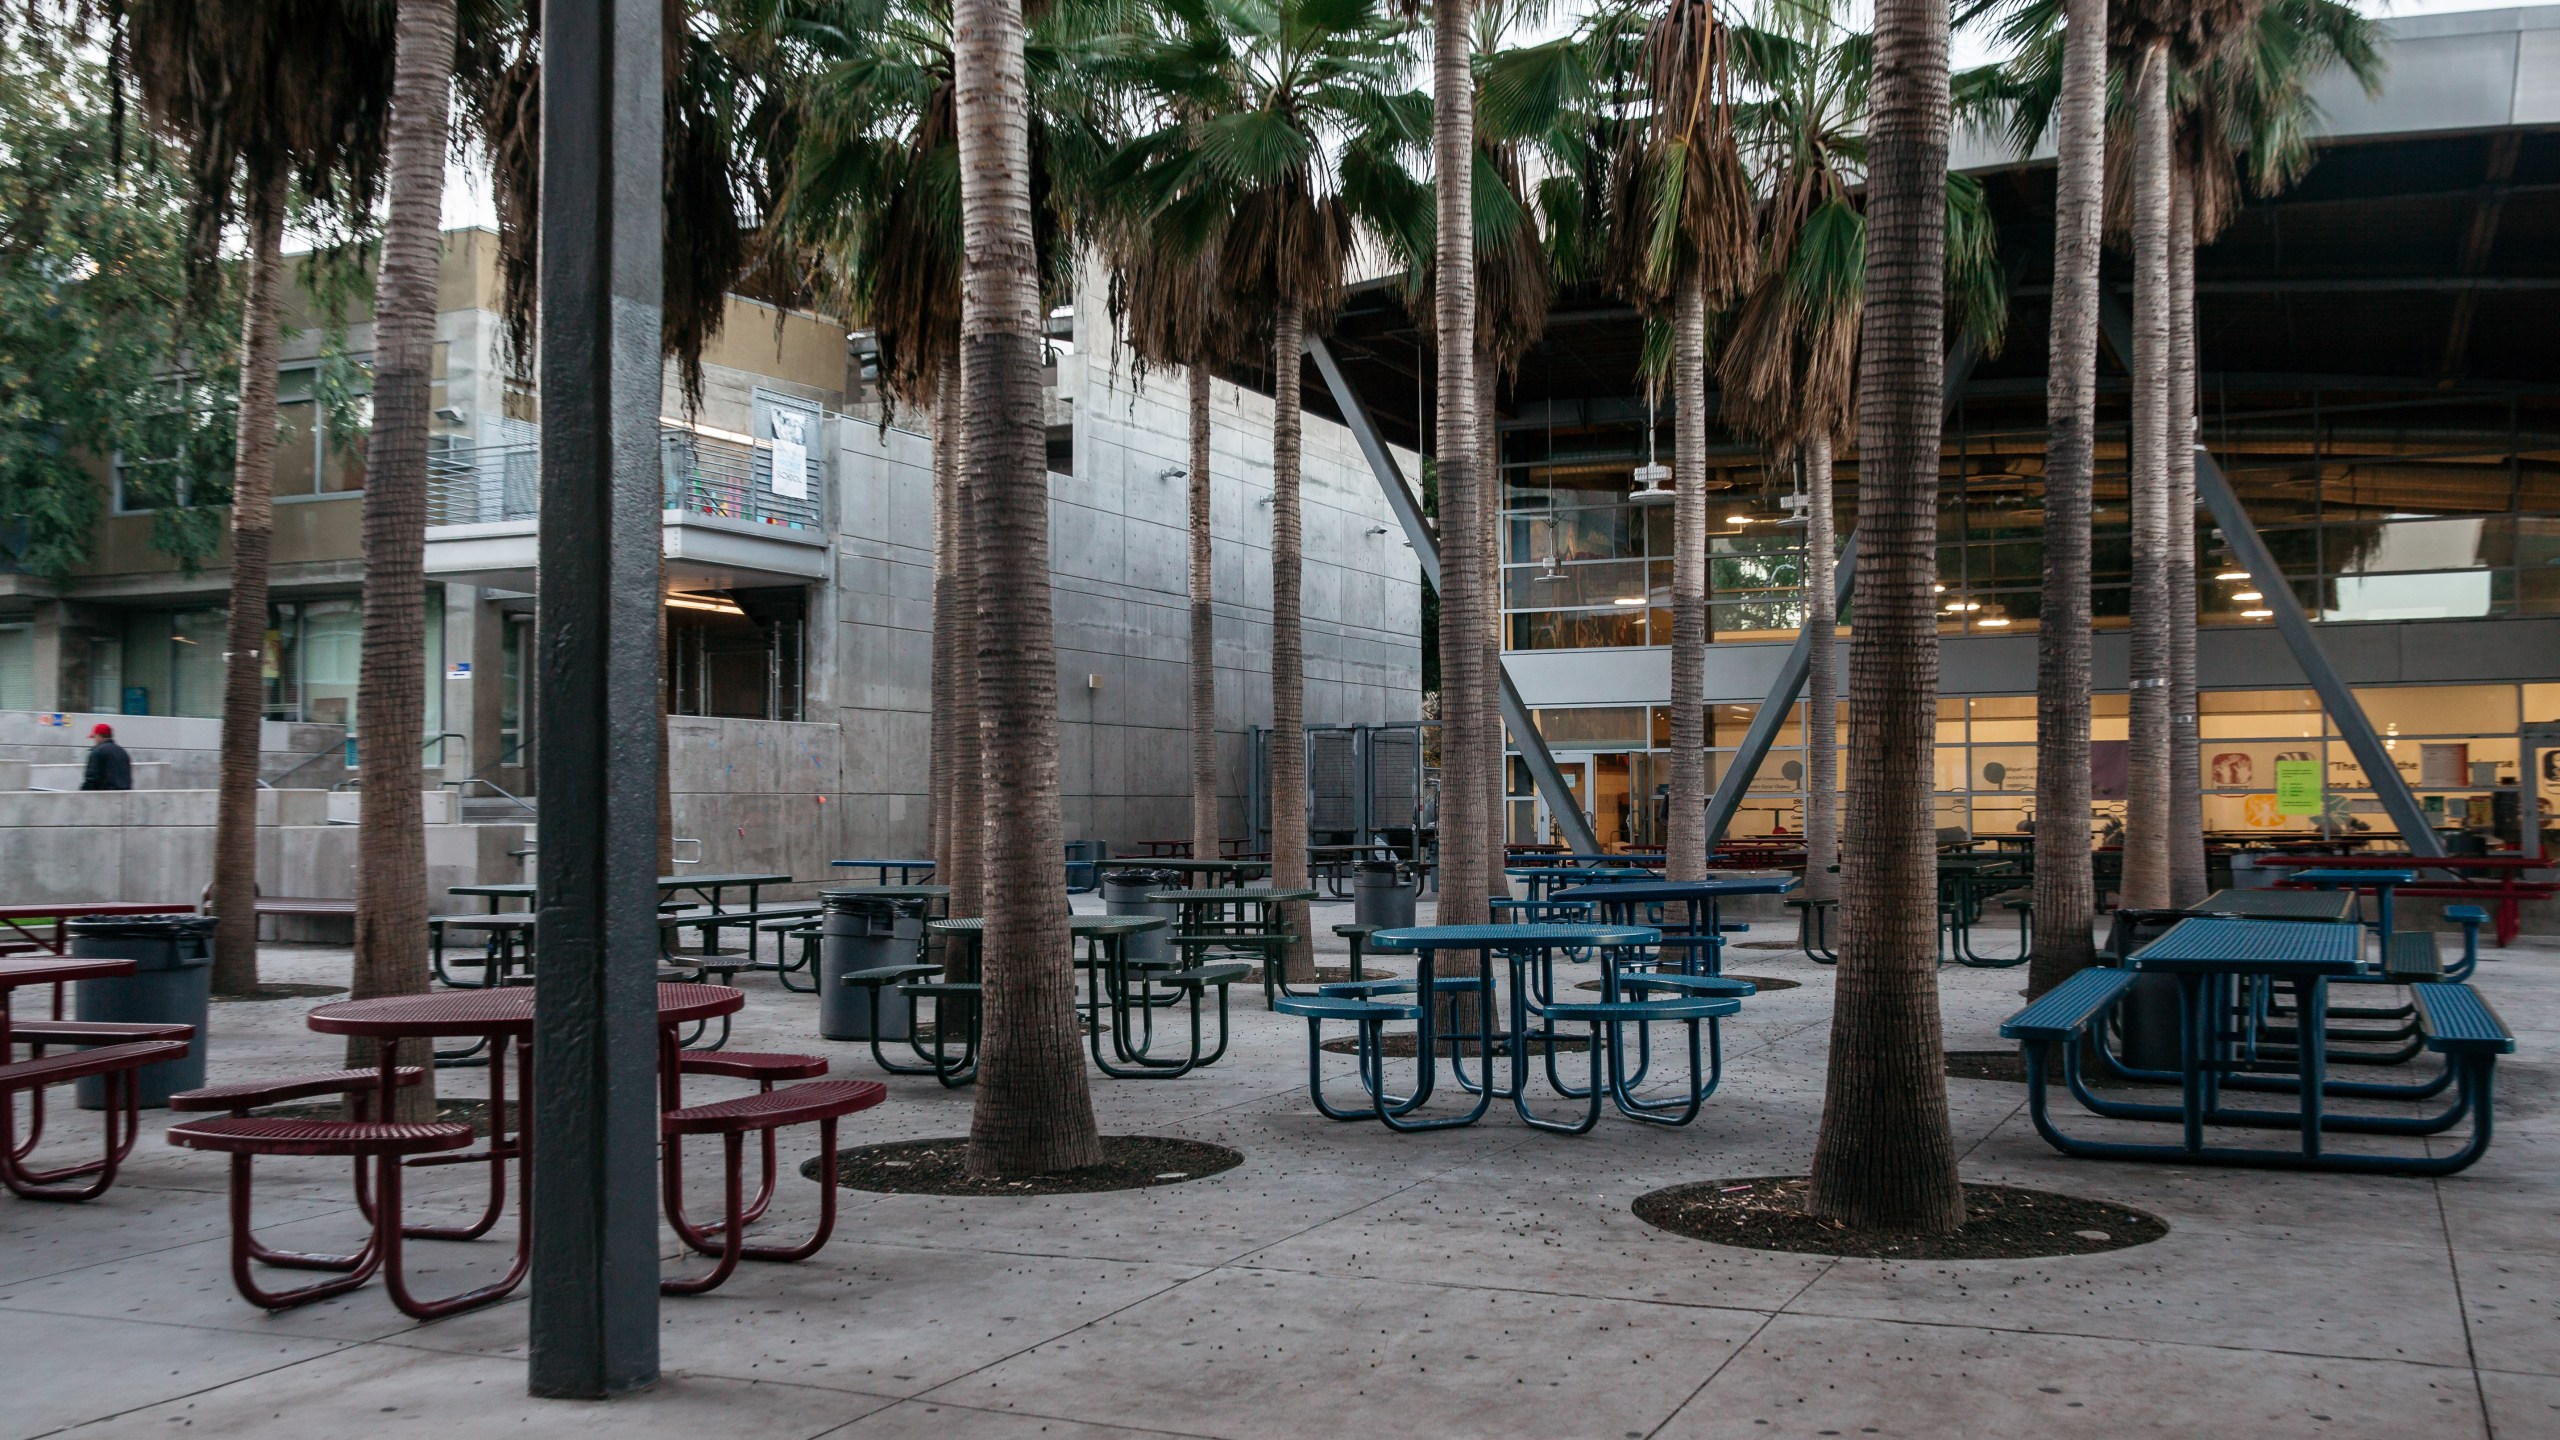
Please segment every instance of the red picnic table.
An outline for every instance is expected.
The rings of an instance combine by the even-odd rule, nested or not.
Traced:
[[[2520,902],[2560,895],[2560,880],[2524,878],[2528,872],[2554,870],[2554,860],[2518,854],[2448,857],[2422,857],[2404,853],[2345,855],[2266,855],[2258,858],[2259,867],[2401,870],[2418,872],[2418,882],[2396,887],[2400,897],[2464,900],[2483,904],[2491,913],[2497,945],[2511,945],[2520,930]],[[2452,878],[2430,879],[2427,872],[2440,872]]]
[[[506,1094],[506,1049],[515,1046],[520,1093],[530,1095],[535,990],[528,985],[341,1001],[316,1008],[306,1018],[312,1031],[376,1039],[382,1096],[397,1093],[397,1040],[481,1038],[490,1042],[489,1142],[483,1153],[452,1157],[457,1160],[486,1159],[490,1168],[490,1196],[479,1218],[467,1226],[402,1227],[407,1238],[474,1239],[492,1228],[505,1204],[507,1163],[529,1159],[531,1110],[522,1110],[514,1135],[509,1133]],[[680,1027],[742,1009],[744,993],[728,986],[662,982],[658,987],[661,1109],[681,1108],[675,1034]],[[529,1210],[520,1203],[516,1254],[508,1272],[496,1282],[445,1299],[421,1300],[410,1294],[395,1259],[381,1267],[386,1285],[399,1309],[423,1320],[501,1300],[521,1282],[529,1266]]]
[[[189,1027],[135,1027],[124,1043],[102,1044],[70,1037],[60,1015],[60,986],[73,982],[131,975],[138,967],[133,959],[49,958],[30,960],[0,960],[0,1143],[0,1184],[24,1199],[83,1201],[105,1192],[134,1144],[139,1130],[139,1085],[135,1074],[143,1065],[178,1058],[186,1053],[194,1031]],[[102,1108],[103,1154],[98,1161],[40,1170],[25,1166],[43,1132],[43,1088],[93,1076],[103,1077],[107,1094]],[[15,989],[40,985],[55,987],[55,1022],[14,1028],[10,1005]],[[30,1132],[22,1141],[17,1134],[13,1099],[21,1090],[30,1092]],[[17,1061],[14,1047],[23,1042],[37,1047],[61,1042],[78,1048]],[[68,1183],[94,1176],[87,1185]]]
[[[144,914],[194,913],[196,907],[182,903],[117,902],[58,902],[0,905],[0,954],[38,950],[61,956],[66,951],[68,936],[66,921],[73,918]],[[49,933],[40,933],[46,921],[50,921]]]

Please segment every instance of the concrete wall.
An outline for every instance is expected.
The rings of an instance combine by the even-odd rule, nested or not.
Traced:
[[[192,908],[211,879],[217,794],[210,790],[0,794],[0,899],[12,904],[86,900],[128,900]],[[267,895],[344,898],[353,896],[357,828],[328,822],[331,792],[295,789],[259,792],[259,888]],[[430,907],[441,910],[459,905],[444,894],[450,885],[522,878],[521,866],[506,853],[523,846],[528,830],[520,824],[433,825],[426,829]],[[288,923],[282,937],[345,940],[345,922]]]
[[[677,717],[670,720],[670,787],[675,836],[701,842],[677,847],[678,873],[782,873],[804,882],[785,894],[805,898],[836,875],[828,862],[850,854],[879,853],[869,849],[846,850],[845,733],[839,725]]]
[[[1093,351],[1084,306],[1077,324],[1078,351],[1057,363],[1058,411],[1074,425],[1073,473],[1050,475],[1052,588],[1059,679],[1061,788],[1066,838],[1126,842],[1187,832],[1188,483],[1162,474],[1187,460],[1187,380],[1181,371],[1153,370],[1141,381],[1123,353]],[[844,842],[852,854],[921,854],[927,842],[924,790],[931,676],[931,438],[848,418],[835,423],[837,564],[833,593],[811,610],[808,716],[841,724],[844,737]],[[1302,470],[1307,716],[1311,723],[1409,720],[1419,716],[1420,573],[1346,428],[1307,416]],[[1271,400],[1222,381],[1213,387],[1212,517],[1224,830],[1241,835],[1246,727],[1269,724]]]

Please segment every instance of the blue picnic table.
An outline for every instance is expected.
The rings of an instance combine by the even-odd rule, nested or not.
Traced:
[[[2446,1077],[2404,1085],[2332,1081],[2327,1074],[2327,991],[2331,981],[2371,979],[2358,924],[2199,917],[2185,920],[2133,954],[2125,968],[2093,967],[2070,978],[2003,1024],[2002,1036],[2020,1041],[2028,1073],[2030,1114],[2040,1134],[2066,1155],[2278,1168],[2444,1174],[2470,1164],[2488,1145],[2493,1058],[2514,1048],[2502,1024],[2466,984],[2424,983],[2411,986],[2416,1006],[2427,1018],[2427,1048],[2446,1054]],[[2179,1070],[2173,1074],[2130,1067],[2098,1047],[2105,1067],[2133,1080],[2177,1084],[2181,1102],[2175,1106],[2102,1098],[2090,1092],[2080,1069],[2083,1040],[2122,999],[2139,973],[2168,974],[2179,986]],[[2177,1143],[2101,1141],[2065,1134],[2049,1114],[2045,1080],[2048,1044],[2061,1053],[2065,1081],[2075,1099],[2102,1118],[2178,1123]],[[2433,1135],[2450,1129],[2468,1116],[2473,1120],[2470,1140],[2451,1154],[2416,1157],[2330,1152],[2323,1144],[2329,1134]],[[2323,1102],[2332,1095],[2418,1099],[2436,1093],[2452,1080],[2457,1097],[2445,1111],[2426,1116],[2329,1114]],[[2294,1130],[2299,1142],[2290,1150],[2206,1144],[2208,1126]],[[2291,1093],[2294,1110],[2238,1108],[2225,1103],[2225,1091],[2242,1089]],[[2269,1023],[2279,988],[2295,993],[2294,1023],[2283,1030]]]
[[[1588,902],[1601,922],[1651,924],[1663,930],[1663,947],[1686,952],[1681,970],[1710,975],[1719,974],[1722,939],[1721,901],[1734,896],[1784,894],[1796,888],[1799,879],[1790,875],[1739,875],[1685,881],[1649,880],[1580,887],[1553,893],[1552,902]],[[1668,906],[1686,906],[1686,920],[1672,919]]]
[[[2388,950],[2393,934],[2393,893],[2396,887],[2414,883],[2417,875],[2414,870],[2336,867],[2303,869],[2292,872],[2286,879],[2291,883],[2308,884],[2319,890],[2375,891],[2377,896],[2376,931],[2381,944]]]
[[[1532,1038],[1520,1016],[1523,967],[1549,961],[1557,951],[1623,950],[1652,945],[1660,936],[1650,927],[1577,924],[1419,926],[1379,931],[1368,940],[1370,950],[1415,955],[1415,977],[1322,985],[1315,996],[1279,997],[1273,1008],[1309,1020],[1309,1089],[1318,1111],[1336,1121],[1373,1118],[1400,1132],[1469,1126],[1483,1117],[1495,1097],[1511,1099],[1524,1120],[1543,1128],[1588,1129],[1608,1088],[1600,1078],[1601,1036],[1592,1037],[1592,1084],[1572,1096],[1587,1100],[1591,1116],[1578,1126],[1540,1120],[1526,1106],[1527,1041]],[[1367,1105],[1338,1107],[1326,1098],[1322,1088],[1320,1027],[1328,1019],[1358,1025],[1359,1070]],[[1410,1093],[1395,1096],[1386,1089],[1382,1026],[1389,1020],[1411,1021],[1415,1025],[1416,1077]],[[1413,1113],[1434,1094],[1444,1038],[1452,1077],[1462,1090],[1475,1096],[1473,1107],[1455,1114],[1422,1118]],[[1505,955],[1513,971],[1512,1022],[1505,1033],[1496,1033],[1495,954]],[[1472,993],[1478,1000],[1474,1030],[1447,1031],[1442,1001]],[[1478,957],[1473,973],[1443,973],[1437,958],[1444,952],[1469,952]],[[1494,1062],[1498,1045],[1512,1062],[1510,1086],[1497,1084]],[[1731,1011],[1730,1002],[1720,1007],[1692,1006],[1698,1014],[1662,1017],[1694,1020]],[[1477,1074],[1469,1079],[1463,1046],[1475,1041]],[[1586,1004],[1579,1010],[1608,1009],[1604,1004]]]

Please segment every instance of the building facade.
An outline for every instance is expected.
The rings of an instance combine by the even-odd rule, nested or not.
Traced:
[[[2311,172],[2281,196],[2254,199],[2197,261],[2201,439],[2214,454],[2431,825],[2515,834],[2519,787],[2549,816],[2560,776],[2519,776],[2519,726],[2560,720],[2560,375],[2550,357],[2560,295],[2560,7],[2385,21],[2383,92],[2370,98],[2342,73],[2318,85],[2324,135]],[[1658,846],[1669,732],[1671,509],[1640,494],[1635,467],[1673,450],[1669,407],[1649,406],[1635,376],[1642,322],[1613,298],[1568,297],[1502,393],[1506,667],[1604,843]],[[2051,152],[2021,161],[1989,137],[1961,137],[1953,162],[1985,183],[2014,279],[2009,333],[1998,355],[1956,354],[1940,494],[1941,692],[1937,783],[1941,824],[1981,834],[2013,832],[2031,820],[2035,784],[2035,644],[2041,571],[2044,365],[2053,217]],[[2217,832],[2390,831],[2393,827],[2210,515],[2195,521],[2206,825]],[[1801,481],[1711,422],[1708,707],[1712,780],[1722,780],[1799,631],[1804,567]],[[2126,482],[2127,360],[2120,343],[2102,352],[2096,495],[2094,742],[2100,822],[2121,810],[2130,557]],[[1420,340],[1391,289],[1371,286],[1331,342],[1384,434],[1418,444],[1428,428],[1410,379]],[[1800,703],[1751,778],[1731,834],[1800,830],[1803,802]],[[2322,814],[2283,815],[2272,792],[2277,759],[2319,760],[2327,782]],[[1516,841],[1554,837],[1548,805],[1516,765],[1509,830]],[[2121,318],[2131,295],[2128,257],[2111,247],[2105,262],[2108,305]],[[1856,525],[1855,454],[1839,464],[1840,528]]]
[[[736,299],[692,397],[670,375],[661,417],[666,703],[670,713],[679,859],[820,878],[838,855],[916,853],[927,843],[925,793],[932,651],[932,439],[916,415],[887,412],[868,373],[867,338],[823,318]],[[1060,684],[1062,785],[1068,837],[1118,842],[1187,834],[1188,531],[1184,376],[1137,370],[1079,306],[1052,319],[1051,563]],[[428,556],[426,779],[459,789],[467,816],[523,824],[539,810],[534,682],[540,397],[503,340],[494,234],[467,229],[448,234],[434,381]],[[358,319],[335,349],[301,316],[285,350],[267,717],[310,753],[269,755],[268,771],[321,787],[345,778],[343,732],[360,739],[362,405],[326,400],[361,370],[370,327]],[[227,555],[190,574],[149,547],[150,513],[125,504],[113,462],[100,466],[111,500],[90,561],[61,584],[0,572],[0,710],[198,718],[219,713]],[[1304,465],[1308,713],[1312,723],[1411,720],[1419,714],[1419,572],[1410,550],[1383,536],[1388,513],[1346,431],[1311,419]],[[1270,400],[1223,381],[1215,385],[1214,517],[1220,716],[1231,832],[1241,834],[1247,732],[1269,722]]]

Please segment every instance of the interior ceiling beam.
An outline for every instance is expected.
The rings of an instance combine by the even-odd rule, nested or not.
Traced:
[[[2520,149],[2521,134],[2509,131],[2491,138],[2483,184],[2475,199],[2458,266],[2464,276],[2478,276],[2485,270],[2492,255]],[[2438,369],[2441,384],[2450,388],[2466,365],[2468,344],[2480,291],[2476,286],[2458,293]]]

